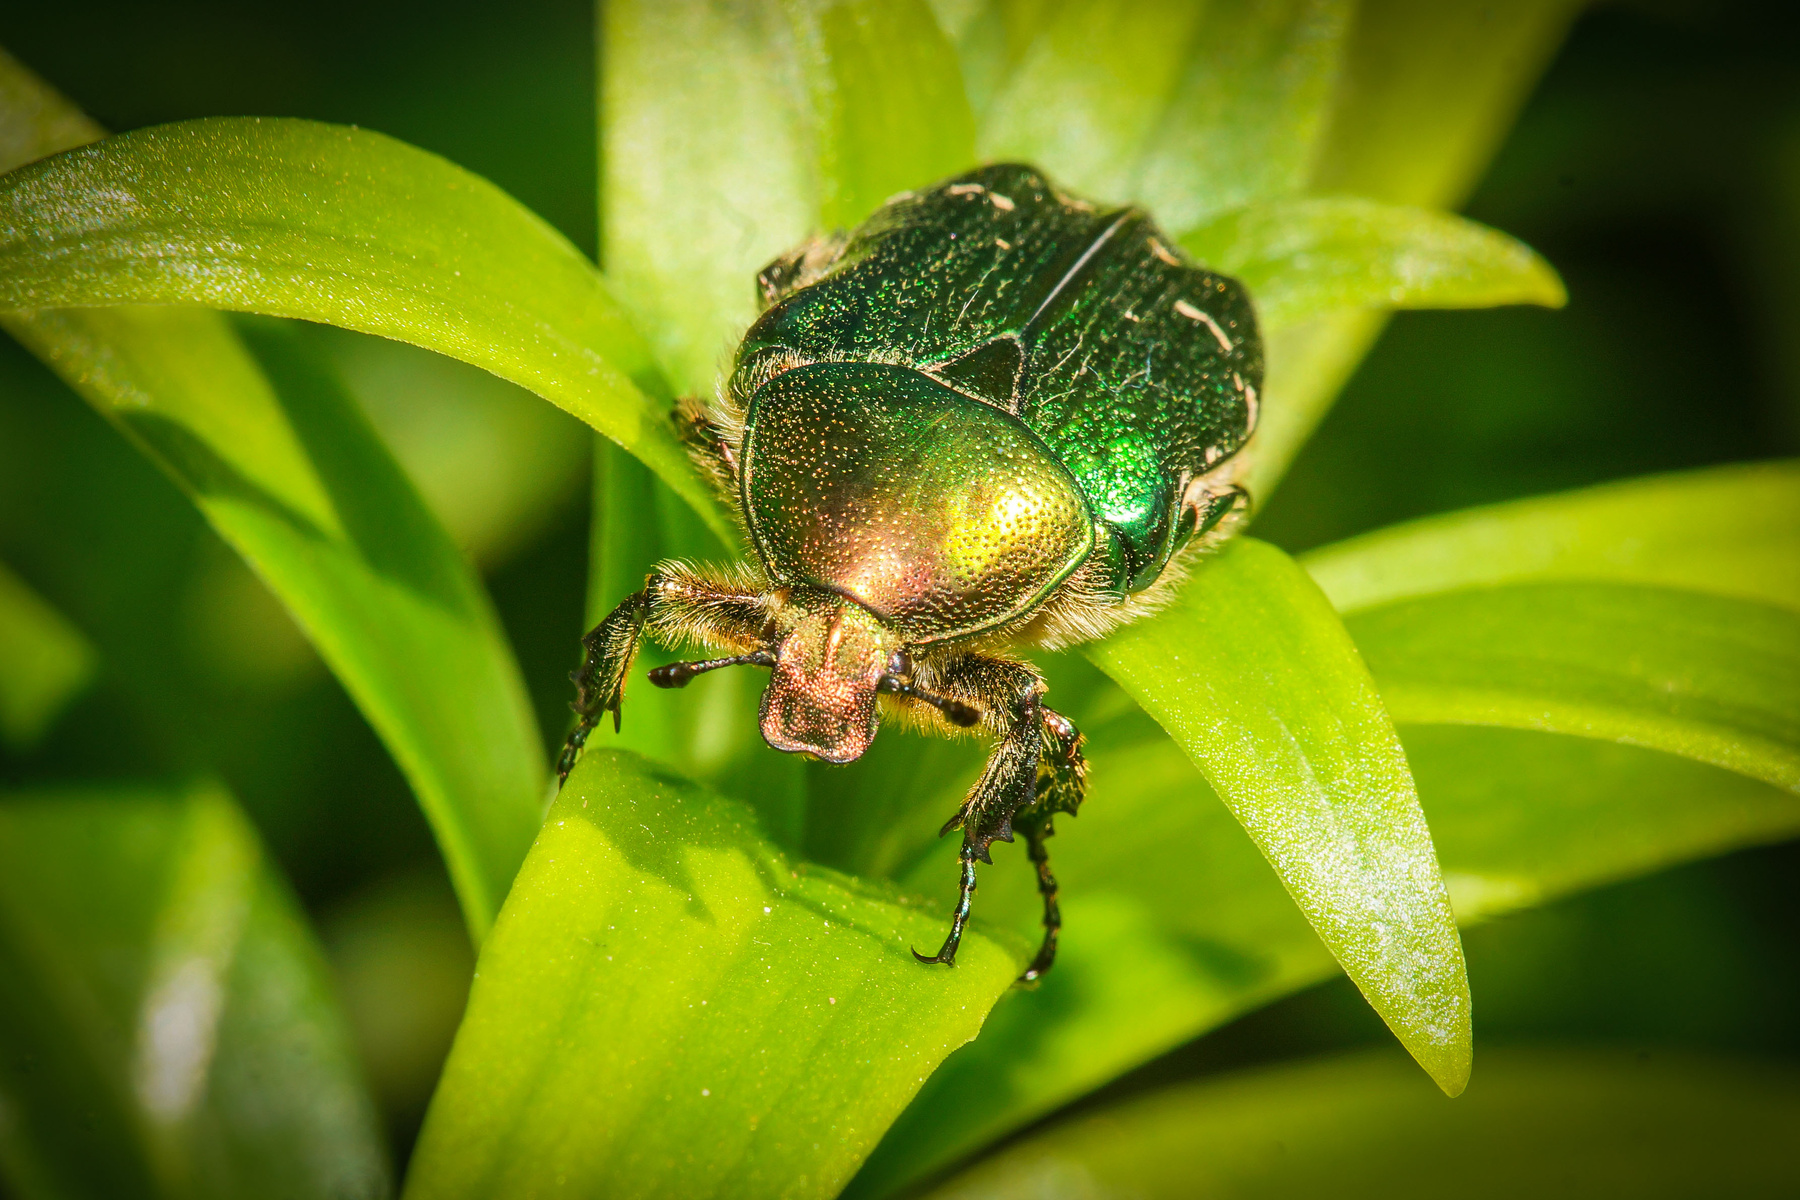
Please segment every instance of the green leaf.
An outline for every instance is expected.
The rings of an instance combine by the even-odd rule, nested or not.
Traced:
[[[831,1197],[944,1055],[976,1034],[989,1008],[1023,966],[1023,943],[1005,948],[978,934],[968,939],[953,971],[923,969],[907,949],[942,935],[942,913],[913,909],[835,873],[791,864],[760,835],[747,809],[632,755],[590,750],[570,776],[481,955],[469,1007],[413,1160],[407,1195],[420,1200],[548,1193],[631,1196],[771,1195]]]
[[[178,793],[150,789],[66,790],[0,798],[0,1049],[0,1176],[24,1200],[46,1197],[192,1196],[377,1197],[388,1193],[385,1148],[321,960],[297,905],[264,859],[254,835],[229,798],[211,786]]]
[[[892,193],[929,183],[974,165],[972,121],[953,55],[926,6],[918,0],[772,0],[729,6],[700,0],[632,1],[601,6],[603,61],[600,96],[604,264],[679,390],[709,393],[724,359],[756,313],[755,275],[768,261],[814,235],[857,223]]]
[[[1252,290],[1260,320],[1272,331],[1333,311],[1366,308],[1471,308],[1524,303],[1561,307],[1567,294],[1553,269],[1525,245],[1508,236],[1452,214],[1349,197],[1314,197],[1266,202],[1228,212],[1182,237],[1183,246],[1199,260],[1237,277]]]
[[[1201,35],[1192,46],[1182,82],[1137,165],[1130,197],[1148,208],[1165,229],[1180,235],[1220,212],[1258,201],[1293,196],[1304,189],[1328,114],[1355,6],[1350,0],[1212,0],[1204,6]]]
[[[69,703],[90,682],[97,665],[97,651],[80,630],[9,570],[0,564],[0,742],[16,752],[32,748]]]
[[[538,824],[545,773],[542,745],[517,666],[484,591],[353,405],[283,329],[246,325],[259,356],[252,356],[221,317],[200,310],[123,308],[39,313],[8,319],[7,327],[166,469],[293,614],[392,753],[430,821],[476,940],[485,933]]]
[[[539,823],[545,771],[541,741],[518,668],[483,589],[354,406],[295,344],[269,325],[253,326],[260,362],[219,314],[184,308],[123,308],[33,312],[5,318],[3,325],[150,454],[194,499],[213,526],[288,607],[390,750],[430,820],[474,938],[484,935]],[[98,135],[99,130],[16,62],[0,53],[0,143],[23,155],[55,152],[59,139]],[[280,370],[282,387],[274,386],[264,366]]]
[[[1608,580],[1677,587],[1800,608],[1800,463],[1790,461],[1715,468],[1609,484],[1564,494],[1512,502],[1400,524],[1311,552],[1301,560],[1341,613],[1348,613],[1431,593],[1529,580]]]
[[[1777,1197],[1800,1190],[1800,1168],[1785,1147],[1800,1113],[1800,1076],[1792,1068],[1668,1054],[1557,1050],[1505,1049],[1484,1052],[1483,1069],[1463,1100],[1446,1105],[1390,1055],[1370,1054],[1272,1067],[1156,1091],[1046,1128],[930,1193],[933,1200],[990,1200],[1046,1196],[1169,1198],[1203,1195],[1376,1197],[1385,1200],[1453,1196],[1472,1198],[1629,1196],[1648,1198],[1697,1196]]]
[[[1238,538],[1201,566],[1168,611],[1119,632],[1087,651],[1186,751],[1265,854],[1320,937],[1401,1041],[1448,1094],[1460,1093],[1470,1069],[1469,999],[1461,949],[1431,841],[1400,743],[1351,641],[1321,592],[1292,560],[1270,545]]]
[[[1062,891],[1065,927],[1058,964],[1037,992],[1016,994],[996,1009],[978,1040],[949,1058],[883,1141],[849,1194],[861,1197],[893,1194],[1193,1037],[1332,974],[1335,966],[1266,863],[1177,746],[1129,720],[1089,728],[1090,798],[1078,821],[1062,823],[1051,849]],[[1401,728],[1458,920],[1464,925],[1601,884],[1800,833],[1800,804],[1792,795],[1712,767],[1625,745],[1494,728],[1437,726]],[[1027,865],[1000,858],[982,878],[978,919],[1027,933],[1037,918],[1037,901]],[[907,882],[921,890],[951,868],[934,858],[909,873]],[[1478,1093],[1489,1067],[1483,1066],[1460,1104]]]
[[[13,311],[142,303],[188,303],[318,321],[405,341],[465,360],[537,392],[633,451],[730,539],[730,526],[688,461],[666,418],[666,391],[645,347],[623,318],[595,269],[558,233],[491,184],[439,158],[371,131],[296,120],[216,118],[133,131],[35,163],[0,178],[0,307]]]
[[[1347,623],[1397,721],[1488,724],[1575,734],[1653,747],[1743,773],[1780,787],[1800,792],[1800,612],[1724,597],[1632,585],[1570,582],[1484,588],[1401,601],[1352,615]]]

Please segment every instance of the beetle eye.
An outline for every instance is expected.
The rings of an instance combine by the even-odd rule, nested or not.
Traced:
[[[913,664],[909,656],[902,651],[895,651],[891,656],[886,669],[888,674],[903,677],[910,677],[913,673]]]

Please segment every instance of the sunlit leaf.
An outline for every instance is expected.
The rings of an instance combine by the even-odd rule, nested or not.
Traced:
[[[1691,1196],[1778,1197],[1800,1190],[1800,1167],[1785,1147],[1800,1112],[1800,1076],[1789,1068],[1663,1053],[1650,1056],[1561,1049],[1484,1051],[1482,1070],[1463,1099],[1447,1104],[1391,1055],[1371,1054],[1273,1067],[1156,1091],[1047,1128],[930,1193],[933,1200],[1005,1200],[1067,1195],[1089,1200],[1172,1200],[1200,1195],[1470,1198],[1633,1196],[1674,1200]]]
[[[1402,601],[1353,615],[1347,623],[1397,721],[1488,724],[1579,734],[1657,748],[1750,775],[1780,787],[1800,791],[1800,612],[1753,602],[1651,587],[1570,582],[1474,589]]]
[[[730,528],[694,472],[668,424],[661,377],[594,269],[564,238],[493,185],[429,153],[367,130],[286,119],[215,118],[146,129],[107,139],[19,169],[0,180],[0,307],[13,311],[142,303],[189,303],[325,322],[417,344],[471,362],[541,394],[630,449],[730,537]]]
[[[184,307],[126,307],[17,313],[5,326],[156,459],[292,612],[392,752],[431,822],[475,937],[485,933],[538,824],[545,773],[540,737],[514,659],[480,584],[352,404],[300,349],[271,326],[256,326],[259,362],[220,315]],[[0,80],[14,103],[0,112],[7,143],[47,153],[71,106],[8,59],[0,59]]]
[[[892,193],[932,182],[973,165],[972,122],[953,55],[925,5],[917,0],[766,0],[742,5],[636,0],[601,6],[603,69],[601,79],[603,261],[680,391],[709,393],[724,360],[756,312],[755,274],[771,260],[809,237],[855,224]]]
[[[1203,28],[1191,49],[1184,78],[1135,170],[1131,198],[1150,209],[1164,228],[1179,236],[1220,212],[1252,202],[1295,195],[1304,189],[1327,117],[1355,7],[1349,0],[1213,0],[1203,6]]]
[[[17,751],[32,747],[66,706],[90,681],[97,663],[97,650],[80,630],[4,566],[0,564],[0,742]]]
[[[1452,1095],[1460,1091],[1469,1070],[1469,1001],[1460,944],[1403,750],[1355,648],[1322,593],[1295,563],[1270,545],[1239,538],[1203,564],[1168,610],[1098,643],[1088,654],[1180,743],[1263,851],[1306,916],[1365,996],[1427,1071]]]
[[[1800,608],[1800,463],[1782,462],[1715,468],[1609,484],[1561,495],[1528,499],[1409,522],[1310,552],[1301,560],[1341,612],[1350,613],[1398,600],[1444,591],[1529,580],[1615,580],[1697,590]]]
[[[944,1055],[970,1038],[1023,964],[1024,943],[1005,948],[979,935],[965,942],[955,970],[929,970],[913,960],[908,948],[942,936],[942,914],[912,908],[836,874],[792,865],[757,831],[749,810],[631,755],[590,750],[565,785],[483,951],[469,1007],[413,1161],[407,1194],[417,1200],[548,1193],[620,1196],[770,1195],[831,1197]]]
[[[1313,197],[1258,204],[1229,212],[1183,236],[1182,243],[1197,259],[1239,278],[1252,290],[1260,320],[1272,331],[1331,311],[1368,308],[1470,308],[1523,303],[1560,306],[1567,298],[1560,280],[1548,264],[1517,240],[1452,214],[1349,197]]]
[[[21,1199],[142,1196],[380,1197],[388,1190],[385,1150],[316,946],[292,897],[264,862],[254,835],[225,794],[203,786],[181,793],[123,789],[51,792],[0,798],[0,1078],[0,1176]]]
[[[1091,794],[1079,820],[1061,824],[1052,851],[1067,920],[1058,965],[1037,992],[1016,994],[997,1007],[978,1041],[953,1055],[895,1125],[851,1190],[857,1197],[882,1196],[941,1169],[1120,1074],[1249,1010],[1329,976],[1335,966],[1251,843],[1177,747],[1126,722],[1090,732]],[[1764,784],[1707,766],[1624,745],[1502,729],[1438,726],[1401,728],[1458,920],[1464,924],[1543,903],[1575,891],[1800,833],[1800,799]],[[1038,911],[1027,865],[1001,853],[981,881],[979,919],[1030,932]],[[951,868],[936,859],[919,865],[906,882],[922,891]],[[1487,1071],[1486,1053],[1463,1100],[1478,1093]]]

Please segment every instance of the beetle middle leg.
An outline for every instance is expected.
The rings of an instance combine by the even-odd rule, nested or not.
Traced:
[[[984,722],[1001,734],[982,776],[958,813],[944,826],[943,834],[961,828],[965,836],[960,854],[959,895],[948,936],[936,955],[913,954],[922,962],[953,965],[968,918],[976,882],[975,863],[990,863],[992,841],[1013,841],[1015,825],[1027,838],[1029,856],[1037,868],[1044,905],[1045,943],[1021,980],[1029,983],[1043,974],[1054,958],[1060,915],[1044,842],[1053,831],[1049,820],[1057,811],[1073,813],[1081,800],[1086,775],[1079,733],[1070,721],[1041,704],[1045,686],[1037,671],[1024,664],[969,654],[948,664],[935,684],[946,696],[974,705],[984,711]]]

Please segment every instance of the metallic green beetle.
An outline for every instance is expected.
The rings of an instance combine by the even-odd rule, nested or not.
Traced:
[[[751,664],[772,669],[759,716],[769,746],[844,764],[866,751],[884,712],[944,733],[980,725],[997,738],[984,774],[943,832],[962,829],[960,893],[947,940],[926,962],[952,965],[990,843],[1023,833],[1044,900],[1044,943],[1023,979],[1036,980],[1054,960],[1060,917],[1045,848],[1056,812],[1075,813],[1085,789],[1081,737],[1070,722],[1043,704],[1042,676],[1006,650],[1087,641],[1154,608],[1179,574],[1177,552],[1219,535],[1244,492],[1233,482],[1234,458],[1255,427],[1263,356],[1251,304],[1241,284],[1188,262],[1137,208],[1103,210],[1061,194],[1026,165],[993,165],[889,202],[853,233],[809,241],[759,274],[765,309],[743,338],[728,382],[714,403],[681,402],[675,417],[696,459],[737,507],[758,562],[724,571],[668,562],[585,637],[574,728],[558,767],[565,778],[601,713],[619,713],[625,679],[645,624],[660,641],[705,645],[729,656],[655,669],[650,681],[673,688],[720,666]]]

